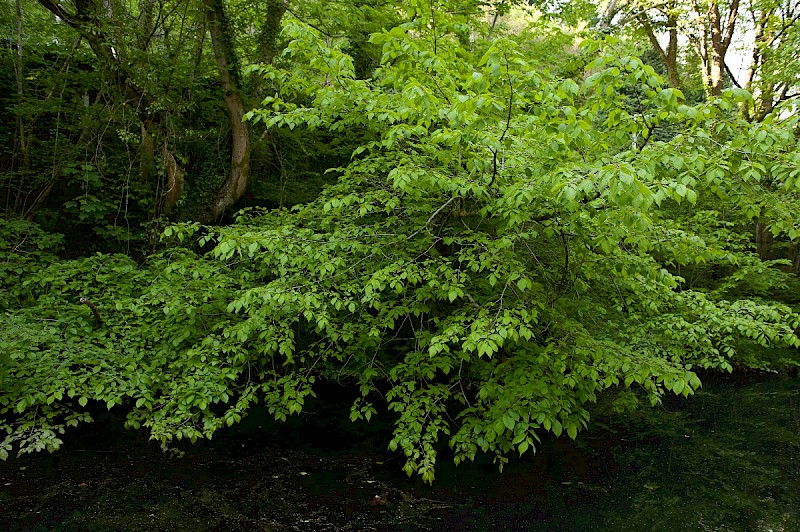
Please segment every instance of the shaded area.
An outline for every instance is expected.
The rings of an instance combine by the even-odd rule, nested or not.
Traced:
[[[795,380],[776,380],[743,386],[719,385],[691,399],[655,410],[645,409],[623,418],[596,417],[592,430],[574,442],[565,439],[545,441],[538,454],[510,465],[499,475],[488,460],[456,467],[442,462],[436,484],[431,488],[401,474],[399,457],[384,451],[367,433],[337,432],[338,419],[316,422],[312,411],[309,424],[275,427],[255,413],[246,423],[210,442],[164,453],[141,433],[115,430],[110,420],[98,423],[68,441],[68,445],[57,454],[29,456],[0,464],[0,528],[15,530],[437,530],[441,529],[568,530],[626,529],[631,530],[800,530],[800,383]]]
[[[615,492],[627,495],[618,499],[625,504],[606,514],[608,525],[661,530],[690,529],[713,530],[800,530],[800,383],[796,380],[774,380],[746,386],[719,385],[688,400],[683,407],[671,413],[661,410],[640,412],[615,426],[609,426],[631,440],[615,453],[620,469]]]

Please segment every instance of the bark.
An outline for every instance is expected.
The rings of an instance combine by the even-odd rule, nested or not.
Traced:
[[[671,87],[677,88],[681,87],[677,61],[678,57],[678,39],[677,16],[671,12],[667,17],[667,29],[669,37],[666,50],[661,45],[657,37],[654,29],[646,14],[642,13],[636,17],[639,23],[645,31],[652,46],[658,55],[665,67],[667,71],[668,80]]]
[[[158,182],[158,189],[156,203],[156,215],[168,215],[177,203],[182,195],[184,186],[184,178],[185,172],[174,153],[170,148],[170,137],[161,127],[162,122],[154,119],[148,119],[142,123],[141,134],[140,159],[140,174],[146,182]],[[156,147],[160,143],[160,155],[163,165],[163,173],[159,173],[156,163]]]
[[[232,38],[232,32],[222,4],[222,0],[204,0],[206,24],[211,37],[215,60],[217,66],[224,99],[228,113],[232,139],[230,172],[213,201],[209,215],[212,220],[219,220],[228,208],[235,204],[245,192],[249,173],[250,151],[249,130],[247,124],[243,122],[245,107],[241,92],[240,72]]]
[[[755,233],[756,249],[757,253],[761,259],[766,260],[771,259],[772,243],[772,236],[768,229],[769,228],[758,219],[755,224]]]
[[[267,11],[265,20],[259,32],[259,55],[260,61],[266,64],[271,64],[279,51],[277,45],[280,32],[282,19],[287,10],[287,6],[283,0],[266,0],[266,5]]]
[[[265,65],[270,65],[274,60],[280,51],[278,44],[278,39],[281,29],[281,22],[284,15],[287,11],[287,4],[282,0],[266,0],[266,15],[263,23],[258,33],[258,60]],[[255,101],[261,101],[266,96],[267,88],[263,76],[255,76],[252,80],[252,96]]]
[[[16,20],[17,24],[16,33],[16,66],[15,71],[17,95],[17,103],[18,107],[17,120],[18,133],[17,134],[20,151],[21,165],[23,170],[30,170],[30,144],[31,140],[30,131],[26,130],[25,124],[22,115],[20,114],[24,92],[24,74],[23,51],[22,34],[23,28],[21,0],[16,0]]]
[[[599,31],[604,32],[608,30],[611,26],[612,21],[618,12],[618,0],[611,0],[606,7],[597,28]]]
[[[696,16],[703,21],[701,29],[689,35],[701,59],[703,68],[705,85],[709,96],[716,97],[722,94],[725,70],[725,57],[729,48],[736,27],[739,5],[739,0],[732,0],[728,8],[725,21],[723,22],[718,0],[709,0],[707,8],[704,13],[696,0],[692,0],[692,6]]]
[[[162,157],[164,161],[166,176],[166,189],[162,205],[162,213],[167,216],[175,205],[182,195],[184,183],[184,170],[179,164],[173,153],[170,151],[167,139],[165,137],[162,147]]]
[[[721,96],[722,90],[725,50],[722,49],[723,42],[722,38],[720,16],[719,8],[716,2],[712,2],[709,9],[710,40],[711,44],[709,52],[710,59],[710,63],[708,67],[708,88],[710,95],[714,97]]]
[[[773,83],[765,83],[761,88],[760,101],[754,119],[759,122],[763,121],[774,109],[775,103],[775,88]]]

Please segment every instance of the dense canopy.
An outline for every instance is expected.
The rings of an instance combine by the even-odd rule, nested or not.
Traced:
[[[800,89],[796,60],[800,9],[795,1],[615,2],[605,5],[413,0],[385,6],[354,0],[319,2],[208,0],[17,1],[0,22],[14,36],[3,48],[0,177],[5,203],[0,225],[0,430],[0,456],[59,447],[71,426],[90,421],[98,408],[122,410],[127,427],[146,430],[165,446],[210,437],[262,403],[277,420],[303,414],[305,401],[322,381],[353,389],[352,421],[384,417],[394,426],[385,442],[406,457],[404,470],[433,482],[437,456],[447,449],[457,463],[489,452],[500,466],[513,456],[535,451],[544,432],[576,439],[604,395],[618,412],[660,403],[665,394],[692,395],[710,372],[795,372],[800,360],[800,129],[796,104]],[[733,72],[733,55],[750,66]]]

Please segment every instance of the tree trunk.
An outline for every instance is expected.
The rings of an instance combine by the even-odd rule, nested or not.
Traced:
[[[16,31],[16,66],[15,71],[17,95],[17,123],[18,131],[17,136],[20,150],[21,168],[25,171],[30,170],[30,148],[31,136],[29,131],[26,131],[24,120],[21,111],[24,93],[24,76],[23,53],[22,32],[23,28],[21,0],[16,0],[16,18],[17,26]]]
[[[266,0],[266,15],[258,34],[258,61],[265,65],[270,65],[274,60],[280,51],[278,47],[278,39],[281,29],[281,22],[283,17],[287,10],[287,4],[282,0]],[[266,85],[262,76],[256,75],[253,79],[249,80],[252,84],[252,93],[249,95],[256,101],[261,101],[266,95]]]
[[[169,150],[168,140],[165,136],[162,146],[162,158],[164,162],[166,175],[166,189],[162,204],[162,213],[167,216],[175,205],[182,195],[184,183],[184,170],[179,164],[173,153]]]
[[[677,18],[674,14],[668,14],[667,21],[669,39],[666,50],[660,45],[654,29],[650,21],[645,13],[641,13],[636,17],[639,23],[645,31],[652,46],[664,65],[667,72],[668,80],[671,87],[680,88],[681,85],[677,63],[678,53],[678,41]]]
[[[287,9],[287,7],[283,0],[266,0],[266,5],[267,11],[265,20],[259,32],[259,57],[260,61],[266,64],[271,64],[278,52],[277,45],[278,39],[281,29],[281,21]]]
[[[690,32],[689,37],[693,43],[700,57],[703,68],[704,81],[709,97],[716,97],[721,96],[726,68],[725,63],[725,58],[735,31],[739,5],[739,0],[732,0],[724,24],[722,20],[718,0],[708,0],[707,9],[703,12],[697,0],[692,0],[692,7],[694,11],[694,17],[701,21],[699,26],[694,33]]]
[[[668,26],[669,40],[667,48],[666,59],[667,57],[666,67],[670,84],[674,88],[681,88],[681,83],[678,71],[677,61],[678,55],[678,34],[677,25],[678,23],[676,15],[670,15],[668,18]]]
[[[163,133],[163,123],[148,112],[152,100],[145,90],[136,84],[128,62],[123,59],[125,50],[121,47],[115,49],[113,40],[106,30],[108,21],[113,20],[113,3],[104,0],[101,7],[97,0],[80,0],[75,2],[75,12],[70,12],[58,2],[54,0],[38,0],[40,4],[76,30],[83,40],[87,42],[97,58],[106,82],[136,108],[141,127],[140,162],[140,177],[144,183],[153,183],[160,179],[156,167],[156,147],[163,136],[166,143],[166,137]],[[170,196],[182,192],[182,173],[173,154],[161,150],[169,156],[163,161],[167,172],[167,187]],[[142,15],[143,19],[139,25],[139,48],[142,53],[146,53],[153,33],[152,7],[154,2],[148,2]],[[160,193],[154,211],[157,216],[170,200],[173,206],[178,197],[166,201]],[[171,167],[175,176],[180,175],[181,186],[169,186],[169,174]]]
[[[155,204],[155,216],[168,215],[177,203],[183,193],[185,172],[169,146],[170,137],[164,130],[162,125],[163,121],[158,121],[152,117],[142,121],[141,132],[140,161],[140,175],[143,183],[157,182],[157,196]],[[158,171],[156,164],[156,144],[160,144],[160,154],[163,165],[163,173]]]
[[[710,35],[711,44],[709,54],[710,63],[708,67],[708,85],[709,94],[713,97],[719,97],[722,93],[722,89],[724,66],[724,58],[726,50],[722,49],[723,41],[721,27],[719,7],[716,2],[712,2],[709,7]]]
[[[755,224],[755,240],[757,253],[762,260],[768,260],[771,258],[772,244],[772,236],[766,226],[758,219]]]
[[[232,139],[230,172],[213,201],[209,215],[210,220],[219,220],[227,209],[231,207],[245,192],[249,173],[250,151],[249,130],[247,124],[243,122],[245,108],[241,93],[241,84],[238,60],[235,51],[232,32],[221,0],[204,0],[206,23],[210,34],[224,99],[229,117]]]

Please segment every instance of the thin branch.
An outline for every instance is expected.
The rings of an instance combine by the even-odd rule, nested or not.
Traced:
[[[504,56],[506,61],[506,76],[509,87],[509,95],[508,110],[505,127],[501,135],[498,140],[498,143],[502,143],[510,128],[510,124],[512,116],[513,106],[514,90],[512,81],[510,75],[508,58],[504,52]],[[493,172],[489,183],[489,187],[493,184],[498,172],[497,165],[497,160],[498,150],[490,149],[493,154]]]
[[[741,84],[737,81],[734,75],[727,62],[728,61],[723,61],[724,66],[727,73],[730,79],[734,85],[738,88],[743,88]]]
[[[80,25],[76,20],[76,15],[68,12],[57,3],[52,0],[39,0],[40,4],[66,23],[75,29],[80,29]]]
[[[408,241],[409,240],[418,234],[424,229],[431,224],[438,214],[454,201],[461,198],[458,196],[453,196],[431,214],[422,228],[416,231],[408,236]]]
[[[771,38],[767,44],[768,46],[772,46],[778,39],[782,37],[785,32],[791,28],[794,24],[800,20],[800,10],[796,14],[787,20],[785,22],[782,26]]]
[[[344,38],[347,36],[345,34],[333,35],[314,24],[308,21],[300,16],[293,10],[288,6],[288,3],[284,3],[284,6],[289,13],[296,18],[301,22],[318,31],[327,37],[334,39]]]

